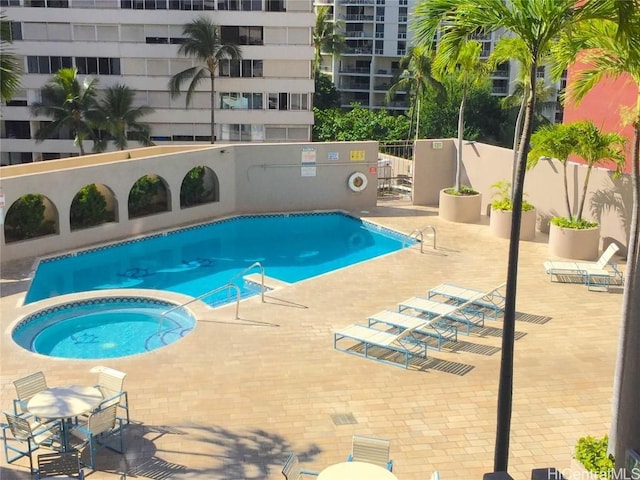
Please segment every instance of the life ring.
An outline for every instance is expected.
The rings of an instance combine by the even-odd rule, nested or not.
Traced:
[[[363,173],[359,172],[354,172],[349,176],[348,181],[348,185],[351,190],[355,192],[360,192],[366,189],[368,183],[368,179]]]

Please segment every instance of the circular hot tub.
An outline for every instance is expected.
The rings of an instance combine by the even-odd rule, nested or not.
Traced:
[[[166,346],[179,340],[192,331],[195,326],[196,320],[186,308],[176,308],[176,304],[152,298],[127,296],[128,297],[101,297],[67,302],[45,308],[29,315],[22,319],[13,330],[12,337],[17,344],[29,351],[53,357],[80,359],[97,359],[123,357],[147,352]]]

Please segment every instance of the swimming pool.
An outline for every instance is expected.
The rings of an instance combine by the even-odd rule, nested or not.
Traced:
[[[241,278],[234,278],[255,262],[260,262],[267,276],[289,283],[300,281],[399,250],[416,242],[407,236],[339,212],[324,213],[240,216],[120,243],[87,250],[40,261],[25,300],[29,303],[59,295],[84,291],[118,288],[140,288],[172,291],[196,297],[232,281],[240,288],[244,297],[256,294],[255,285],[247,284]],[[227,303],[228,293],[223,291],[204,299],[209,304]]]

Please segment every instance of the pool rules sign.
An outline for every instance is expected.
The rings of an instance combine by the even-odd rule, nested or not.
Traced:
[[[301,153],[301,177],[316,177],[316,149],[312,147],[303,147]]]

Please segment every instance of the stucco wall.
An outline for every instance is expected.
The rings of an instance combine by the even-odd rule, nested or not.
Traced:
[[[623,254],[628,241],[628,226],[626,222],[630,220],[632,203],[631,182],[628,174],[615,180],[609,170],[594,167],[592,171],[583,214],[584,218],[600,222],[602,240],[609,241],[614,240],[622,246]],[[419,140],[416,144],[414,188],[414,203],[421,205],[438,205],[438,191],[453,185],[455,175],[456,139],[437,140],[443,143],[443,149],[432,149],[433,140]],[[462,183],[470,185],[482,193],[482,213],[488,215],[495,190],[491,186],[500,180],[511,182],[513,154],[512,150],[479,143],[464,142],[463,149]],[[556,160],[541,160],[536,167],[527,172],[525,178],[525,198],[537,208],[539,230],[548,234],[548,220],[554,216],[567,216],[563,182],[562,164]],[[577,213],[578,203],[587,169],[582,165],[569,162],[567,169],[569,193],[573,214]]]
[[[58,234],[5,244],[3,228],[0,234],[2,262],[26,257],[45,255],[191,223],[205,221],[237,213],[342,209],[355,210],[373,207],[376,203],[376,173],[368,168],[377,164],[377,142],[356,142],[352,143],[216,145],[212,146],[156,147],[5,167],[0,172],[5,200],[4,214],[20,196],[30,193],[41,193],[53,203],[58,215]],[[69,210],[74,196],[82,187],[92,183],[104,184],[113,193],[117,209],[115,222],[80,230],[70,231]],[[136,181],[147,173],[159,176],[165,184],[169,195],[169,211],[129,220],[127,207],[129,192]],[[217,175],[220,188],[219,202],[180,209],[180,188],[184,177],[190,169],[200,165],[208,167]],[[370,187],[358,193],[349,190],[347,183],[349,175],[355,171],[365,173]],[[316,159],[315,176],[303,176],[301,166],[304,150],[306,160]]]

